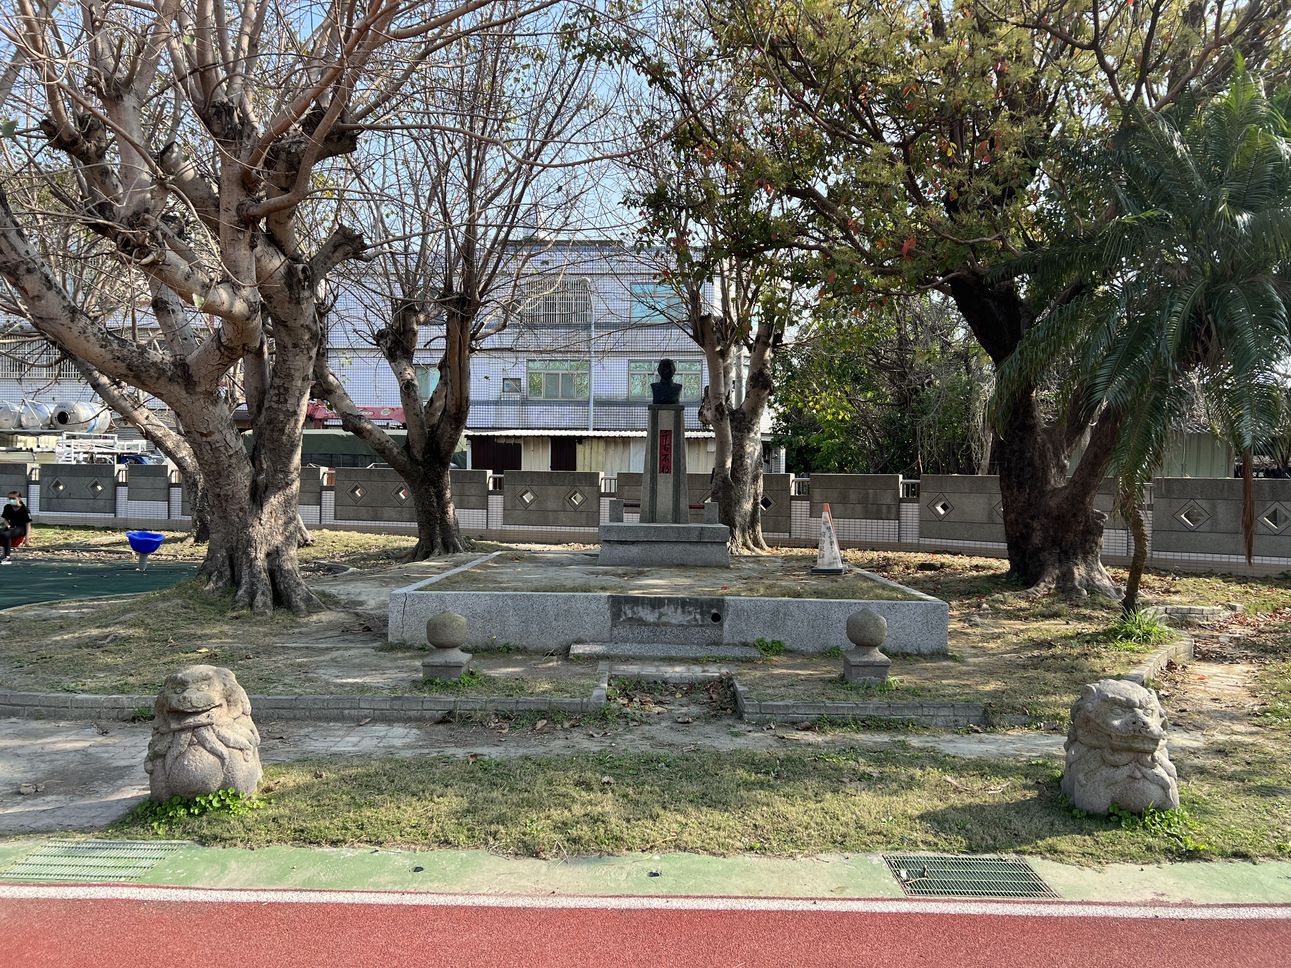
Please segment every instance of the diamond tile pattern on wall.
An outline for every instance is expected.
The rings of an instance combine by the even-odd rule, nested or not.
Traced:
[[[1281,502],[1277,502],[1263,509],[1257,516],[1257,522],[1271,533],[1276,534],[1281,534],[1291,528],[1291,507]]]
[[[954,511],[954,506],[947,498],[945,494],[937,494],[928,505],[929,510],[939,519],[943,519]]]
[[[1175,513],[1174,517],[1188,529],[1195,530],[1199,528],[1209,520],[1211,516],[1207,510],[1195,501],[1190,501]]]

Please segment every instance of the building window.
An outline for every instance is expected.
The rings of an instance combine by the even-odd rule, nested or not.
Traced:
[[[590,369],[588,361],[572,359],[527,360],[528,397],[532,399],[551,400],[587,400],[590,395]]]
[[[521,295],[521,320],[528,325],[544,327],[590,327],[592,322],[592,287],[590,281],[584,278],[564,278],[560,279],[537,279],[524,283]]]
[[[519,395],[522,391],[522,380],[518,377],[503,377],[501,383],[501,392],[506,395]]]
[[[629,399],[634,400],[648,401],[652,399],[651,384],[658,379],[657,372],[658,360],[634,360],[629,362]],[[699,401],[702,393],[702,363],[698,361],[675,361],[676,369],[675,379],[682,384],[682,399],[686,401]]]
[[[678,323],[686,318],[686,302],[680,293],[670,285],[651,283],[632,283],[630,287],[631,297],[631,321],[636,324]]]

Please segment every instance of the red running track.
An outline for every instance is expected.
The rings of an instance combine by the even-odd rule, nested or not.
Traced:
[[[485,968],[628,968],[668,966],[817,968],[823,966],[910,968],[1284,968],[1291,964],[1291,921],[1284,918],[1188,919],[1163,912],[1158,918],[931,913],[912,905],[910,911],[845,911],[591,908],[353,903],[14,898],[0,898],[0,965],[4,968],[82,968],[103,966],[185,968],[379,966],[383,968]]]

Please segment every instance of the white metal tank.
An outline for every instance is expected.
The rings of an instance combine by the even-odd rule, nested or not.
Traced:
[[[23,430],[39,430],[46,429],[50,426],[51,414],[50,408],[44,404],[28,401],[24,401],[21,406],[21,414],[19,424],[19,428]]]
[[[19,429],[22,415],[22,405],[7,401],[0,401],[0,431],[11,431]]]
[[[101,408],[89,403],[75,402],[63,402],[55,405],[52,411],[49,427],[54,430],[72,432],[97,432],[90,429],[97,420]]]

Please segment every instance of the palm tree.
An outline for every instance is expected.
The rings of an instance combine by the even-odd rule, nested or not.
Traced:
[[[1105,407],[1121,412],[1123,420],[1112,463],[1122,508],[1140,508],[1144,486],[1160,464],[1169,428],[1193,407],[1200,392],[1224,433],[1246,460],[1245,538],[1248,561],[1252,553],[1254,519],[1250,480],[1250,452],[1267,438],[1279,412],[1276,367],[1291,351],[1289,265],[1291,261],[1291,127],[1283,110],[1288,98],[1269,99],[1259,81],[1240,68],[1227,89],[1205,103],[1180,104],[1166,114],[1142,114],[1123,127],[1108,146],[1087,146],[1081,157],[1102,188],[1108,217],[1096,229],[1016,261],[1010,272],[1028,276],[1028,285],[1051,287],[1065,294],[1059,308],[1038,323],[1003,370],[997,401],[1006,408],[1009,388],[1046,373],[1064,372],[1066,385],[1092,413]],[[1128,612],[1137,608],[1137,588],[1146,553],[1137,549],[1123,605]]]

